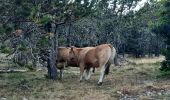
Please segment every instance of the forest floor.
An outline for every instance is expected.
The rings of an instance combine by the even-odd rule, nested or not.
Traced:
[[[111,66],[110,73],[105,77],[104,82],[102,86],[98,86],[97,83],[99,76],[100,72],[99,68],[93,75],[92,73],[91,79],[87,81],[79,82],[79,68],[67,68],[65,71],[63,80],[57,80],[55,81],[47,79],[44,76],[47,72],[44,70],[32,72],[30,71],[22,73],[0,73],[0,100],[170,100],[170,73],[166,73],[160,72],[159,68],[160,66],[160,62],[164,58],[161,57],[157,58],[145,58],[139,59],[129,58],[128,60],[135,63],[125,65],[118,67]]]

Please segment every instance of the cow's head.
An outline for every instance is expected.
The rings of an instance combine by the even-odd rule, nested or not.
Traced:
[[[78,63],[78,52],[77,48],[72,46],[69,52],[69,61],[73,63]]]

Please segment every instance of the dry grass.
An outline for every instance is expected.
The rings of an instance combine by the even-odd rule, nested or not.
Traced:
[[[148,57],[142,58],[128,58],[128,60],[136,64],[146,64],[160,62],[162,61],[166,58],[163,56],[159,56],[161,57],[157,57],[149,58]]]
[[[161,78],[156,78],[160,74],[159,69],[159,63],[156,62],[163,58],[156,59],[158,58],[152,58],[155,62],[151,64],[152,59],[146,59],[151,62],[146,64],[137,63],[137,65],[127,65],[120,67],[111,67],[109,75],[105,77],[104,82],[102,86],[97,86],[97,82],[99,77],[99,69],[92,75],[91,79],[87,81],[79,82],[79,68],[70,68],[66,69],[63,80],[52,81],[52,80],[45,79],[44,74],[46,74],[46,71],[31,72],[21,73],[6,73],[0,74],[0,99],[13,100],[69,100],[128,100],[156,100],[158,99],[161,100],[163,99],[166,100],[170,100],[170,80],[167,79],[167,77]],[[135,59],[132,61],[142,62],[147,60],[139,59]]]
[[[8,68],[14,65],[13,64],[10,60],[11,58],[11,56],[8,56],[7,58],[7,54],[4,54],[0,53],[0,69],[3,69]]]

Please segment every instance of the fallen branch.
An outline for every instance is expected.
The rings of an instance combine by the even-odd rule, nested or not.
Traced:
[[[0,73],[7,73],[20,72],[27,72],[29,70],[16,69],[0,69]]]

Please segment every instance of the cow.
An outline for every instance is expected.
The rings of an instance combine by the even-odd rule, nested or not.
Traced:
[[[60,79],[62,79],[63,75],[63,71],[65,67],[71,66],[74,67],[78,67],[77,64],[78,63],[73,61],[69,62],[68,60],[69,56],[69,52],[71,48],[67,47],[58,47],[58,51],[57,55],[58,53],[56,63],[57,68],[60,70]]]
[[[77,64],[80,68],[80,82],[85,78],[86,80],[90,79],[91,73],[92,75],[92,70],[94,70],[94,69],[99,67],[101,68],[100,77],[98,83],[98,85],[102,85],[103,79],[105,74],[106,76],[109,72],[109,68],[112,63],[117,64],[115,63],[116,55],[116,49],[110,44],[102,44],[100,45],[99,45],[95,47],[91,47],[81,48],[71,47],[70,51],[69,52],[69,61],[77,62]]]
[[[69,52],[71,48],[67,47],[58,47],[58,52],[56,56],[57,57],[56,62],[57,69],[59,69],[60,73],[60,74],[59,78],[62,79],[63,77],[63,72],[64,68],[70,66],[74,67],[78,67],[77,64],[77,62],[72,62],[74,61],[70,62],[68,60]],[[48,61],[49,54],[47,50],[44,50],[40,51],[40,58],[42,62],[46,62]],[[47,66],[49,65],[44,65]],[[44,64],[46,63],[42,63]]]

